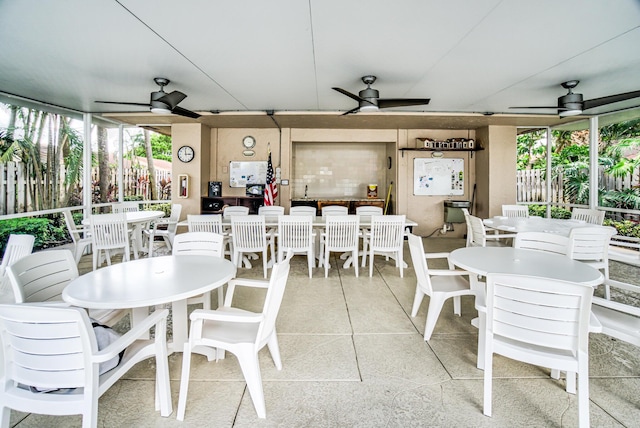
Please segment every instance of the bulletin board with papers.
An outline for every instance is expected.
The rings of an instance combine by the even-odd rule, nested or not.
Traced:
[[[457,158],[414,158],[414,190],[413,194],[418,196],[441,195],[447,196],[464,194],[464,160]]]
[[[267,161],[231,161],[229,170],[230,178],[229,182],[231,187],[245,188],[247,184],[266,184],[267,165]]]

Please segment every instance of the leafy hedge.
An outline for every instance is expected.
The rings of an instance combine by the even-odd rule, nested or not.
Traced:
[[[619,235],[640,238],[640,224],[629,220],[617,221],[605,218],[602,225],[615,227]],[[571,212],[566,209],[558,207],[551,207],[551,218],[567,219],[571,218]],[[546,216],[546,206],[542,205],[529,205],[529,214],[544,217]]]
[[[7,242],[11,234],[29,234],[35,236],[34,251],[57,246],[63,243],[69,242],[70,240],[66,227],[60,225],[60,222],[50,218],[16,218],[0,221],[0,253],[4,254],[4,250]]]

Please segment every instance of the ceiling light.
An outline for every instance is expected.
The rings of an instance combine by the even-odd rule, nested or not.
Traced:
[[[567,117],[574,116],[582,114],[582,110],[578,109],[571,109],[569,110],[561,111],[559,114],[560,117]]]
[[[162,108],[152,107],[150,111],[155,114],[170,114],[172,113],[171,110],[170,110],[166,108]]]
[[[362,112],[371,111],[377,111],[379,110],[377,105],[371,104],[367,104],[362,106],[361,106],[359,110]]]

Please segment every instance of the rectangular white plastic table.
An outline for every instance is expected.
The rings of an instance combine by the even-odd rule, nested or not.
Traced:
[[[164,257],[146,258],[107,266],[81,276],[69,283],[62,293],[63,300],[75,306],[92,309],[132,309],[133,323],[144,318],[148,313],[150,306],[170,303],[172,307],[172,326],[173,340],[168,350],[181,353],[188,337],[187,312],[187,299],[222,286],[235,276],[236,269],[233,263],[226,259],[207,256],[162,256]]]

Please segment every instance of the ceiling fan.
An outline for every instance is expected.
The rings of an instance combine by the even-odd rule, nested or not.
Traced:
[[[512,109],[556,109],[560,117],[565,117],[579,115],[585,110],[635,98],[640,96],[640,91],[635,91],[597,98],[583,101],[583,95],[578,93],[574,93],[573,90],[578,84],[580,80],[570,80],[561,84],[562,87],[568,90],[567,94],[558,98],[557,106],[537,106],[515,107],[508,107]]]
[[[335,87],[331,88],[359,102],[359,106],[344,113],[344,115],[361,111],[378,111],[379,109],[418,105],[425,105],[429,103],[431,99],[413,98],[391,98],[383,99],[379,98],[379,91],[370,87],[376,81],[376,76],[370,75],[362,76],[362,80],[368,87],[360,92],[358,96],[343,89]]]
[[[153,79],[160,87],[160,91],[151,92],[150,97],[150,103],[144,103],[123,102],[103,101],[95,101],[99,103],[129,105],[150,107],[150,111],[153,113],[162,114],[168,114],[170,113],[196,119],[201,115],[178,106],[178,104],[188,96],[179,91],[174,91],[170,93],[167,93],[162,89],[171,82],[168,78],[157,77]]]

